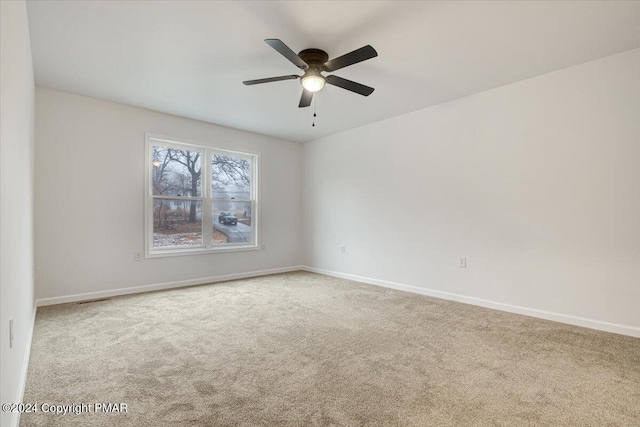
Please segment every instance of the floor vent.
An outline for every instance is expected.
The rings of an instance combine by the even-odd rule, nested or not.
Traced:
[[[111,300],[111,298],[105,298],[101,299],[98,299],[86,301],[79,302],[75,303],[79,305],[82,304],[86,304],[98,302],[104,301]]]

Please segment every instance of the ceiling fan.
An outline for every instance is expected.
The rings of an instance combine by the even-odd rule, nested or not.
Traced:
[[[319,49],[304,49],[297,55],[284,43],[278,39],[265,39],[266,43],[277,51],[296,66],[305,71],[302,76],[290,75],[244,81],[245,86],[300,78],[303,89],[299,107],[308,107],[311,103],[314,93],[322,89],[326,83],[357,93],[364,96],[368,96],[373,92],[374,88],[333,75],[323,76],[321,72],[332,72],[351,65],[376,57],[377,53],[373,47],[368,45],[334,59],[330,60],[326,52]]]

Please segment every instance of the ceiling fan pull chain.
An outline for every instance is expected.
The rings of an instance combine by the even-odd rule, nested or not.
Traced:
[[[313,100],[313,116],[314,118],[312,123],[312,127],[315,127],[315,118],[317,117],[316,112],[316,101],[317,97],[314,97]]]

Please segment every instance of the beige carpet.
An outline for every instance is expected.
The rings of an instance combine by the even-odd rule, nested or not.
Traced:
[[[115,298],[107,301],[46,307],[38,310],[25,397],[26,402],[66,404],[122,402],[128,404],[128,413],[64,415],[23,414],[21,426],[577,426],[638,426],[640,415],[640,340],[308,273],[298,272],[189,288]]]

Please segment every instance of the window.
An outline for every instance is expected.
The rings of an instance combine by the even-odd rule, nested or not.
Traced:
[[[258,228],[257,181],[258,154],[232,151],[170,140],[166,138],[146,135],[147,163],[145,212],[146,250],[147,257],[165,256],[218,251],[258,249],[257,234]]]

